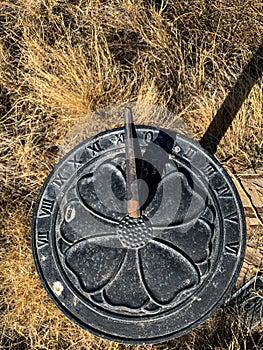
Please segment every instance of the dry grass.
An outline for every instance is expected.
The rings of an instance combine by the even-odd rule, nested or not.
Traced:
[[[1,318],[1,349],[130,349],[130,347],[102,341],[90,335],[68,321],[53,305],[40,285],[32,261],[30,243],[30,225],[33,206],[37,195],[46,177],[56,162],[58,149],[66,133],[83,118],[96,128],[103,130],[112,121],[106,120],[102,123],[95,119],[91,112],[107,105],[128,103],[157,104],[178,114],[199,140],[241,72],[262,42],[263,26],[263,5],[261,0],[219,0],[215,1],[191,0],[181,1],[103,0],[2,0],[0,4],[0,158],[0,174],[1,246],[0,250],[1,272],[0,300]],[[255,170],[263,164],[262,146],[263,134],[263,82],[261,77],[254,86],[230,128],[219,144],[216,156],[235,173],[251,168]],[[136,347],[132,349],[263,349],[262,326],[250,333],[242,328],[231,317],[218,313],[198,329],[171,343],[156,346]],[[255,231],[250,233],[253,239],[259,234]],[[169,118],[165,126],[173,125]],[[255,269],[262,269],[262,261]]]

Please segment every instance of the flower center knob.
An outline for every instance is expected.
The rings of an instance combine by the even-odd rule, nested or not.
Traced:
[[[124,247],[133,249],[137,248],[141,248],[146,245],[152,236],[152,227],[150,221],[144,216],[136,218],[127,216],[122,219],[119,225],[118,230],[118,236]]]

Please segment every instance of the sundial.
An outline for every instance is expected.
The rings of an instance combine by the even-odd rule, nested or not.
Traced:
[[[99,337],[122,343],[139,344],[161,342],[181,336],[205,321],[222,305],[233,287],[242,265],[245,247],[245,222],[241,201],[231,180],[218,161],[195,141],[181,134],[160,128],[148,126],[134,126],[131,108],[125,107],[124,112],[124,127],[108,130],[82,142],[66,155],[57,165],[47,179],[39,195],[34,211],[32,227],[32,245],[35,264],[42,283],[55,304],[69,318],[83,328]]]

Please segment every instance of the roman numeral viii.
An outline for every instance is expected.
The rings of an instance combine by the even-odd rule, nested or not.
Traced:
[[[40,208],[40,212],[39,216],[41,217],[50,216],[52,212],[54,204],[54,200],[49,200],[45,198],[44,198],[42,202],[42,204]]]

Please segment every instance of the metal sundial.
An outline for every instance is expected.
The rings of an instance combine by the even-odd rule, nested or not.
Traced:
[[[242,205],[232,181],[215,158],[194,141],[178,133],[147,126],[134,126],[131,109],[124,108],[125,127],[107,131],[83,142],[66,155],[54,169],[43,186],[35,207],[32,228],[33,255],[39,276],[48,293],[58,307],[74,322],[97,336],[118,342],[135,344],[156,343],[177,337],[191,330],[203,322],[224,303],[237,278],[243,261],[245,246],[245,223]]]

